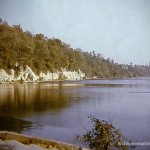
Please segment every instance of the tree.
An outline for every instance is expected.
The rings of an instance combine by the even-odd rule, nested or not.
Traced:
[[[0,26],[2,24],[3,20],[4,19],[0,18]]]
[[[122,150],[126,150],[127,148],[127,147],[121,144],[124,140],[125,139],[119,130],[114,127],[111,122],[108,122],[104,120],[101,120],[97,119],[93,116],[89,116],[90,119],[93,124],[93,128],[90,130],[86,130],[86,133],[82,135],[77,135],[77,140],[85,144],[89,144],[87,145],[93,150],[107,150],[115,148],[115,149]]]
[[[106,59],[102,57],[102,54],[96,54],[95,51],[89,52],[85,52],[81,49],[77,48],[78,49],[73,49],[70,45],[63,42],[60,39],[52,38],[49,39],[42,34],[38,34],[34,35],[28,31],[24,32],[20,24],[18,25],[9,26],[7,22],[2,20],[0,17],[0,68],[7,70],[11,68],[15,69],[15,65],[17,62],[19,66],[23,66],[27,65],[31,67],[37,73],[42,71],[47,72],[45,71],[50,71],[54,72],[62,68],[66,68],[68,70],[72,71],[76,71],[80,70],[85,73],[86,77],[89,78],[97,76],[97,78],[101,79],[110,78],[120,78],[138,76],[150,76],[150,67],[139,65],[134,65],[130,64],[125,66],[114,63],[114,61],[110,59]]]

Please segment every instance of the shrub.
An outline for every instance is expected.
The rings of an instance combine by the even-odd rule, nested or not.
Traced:
[[[125,150],[128,148],[125,146],[120,144],[124,142],[124,138],[125,139],[121,133],[120,130],[116,129],[112,124],[113,123],[103,120],[96,119],[94,116],[89,116],[90,119],[93,124],[93,126],[91,130],[87,130],[86,128],[86,133],[82,135],[77,135],[76,138],[78,141],[87,145],[93,150],[107,150],[112,149]]]

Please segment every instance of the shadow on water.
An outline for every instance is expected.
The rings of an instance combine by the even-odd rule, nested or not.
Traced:
[[[26,128],[26,129],[31,128],[32,124],[31,122],[22,120],[23,119],[19,119],[8,116],[0,116],[0,130],[11,131],[17,132],[19,133],[23,132],[21,131]]]

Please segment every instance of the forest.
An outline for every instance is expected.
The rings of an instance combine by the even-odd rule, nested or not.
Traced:
[[[74,71],[79,71],[79,69],[84,72],[87,78],[109,79],[114,78],[122,78],[137,77],[150,76],[150,66],[146,65],[132,65],[132,63],[128,65],[126,64],[120,64],[116,63],[113,59],[108,58],[104,58],[101,53],[95,53],[94,51],[90,52],[78,48],[74,49],[68,44],[65,43],[59,39],[55,38],[49,38],[42,34],[33,34],[28,31],[23,31],[21,25],[16,25],[10,26],[7,22],[0,19],[0,69],[5,69],[8,74],[10,69],[15,69],[16,73],[20,66],[24,66],[28,65],[38,75],[40,71],[45,72],[49,71],[52,72],[60,71],[62,68],[66,68],[67,70]]]

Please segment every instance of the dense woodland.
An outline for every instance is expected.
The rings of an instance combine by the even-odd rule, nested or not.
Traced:
[[[90,52],[86,52],[80,49],[73,49],[70,45],[63,42],[59,39],[53,38],[48,38],[43,35],[45,34],[37,34],[33,35],[28,31],[23,31],[20,25],[9,26],[7,22],[0,19],[0,69],[4,69],[9,73],[10,68],[15,70],[15,71],[19,70],[19,66],[23,66],[27,65],[31,67],[34,72],[38,74],[42,71],[44,72],[48,71],[55,72],[58,70],[60,71],[62,67],[72,71],[78,71],[79,69],[85,73],[87,78],[97,77],[102,79],[107,78],[117,78],[143,76],[150,76],[150,66],[138,65],[132,65],[132,63],[129,65],[123,65],[116,63],[112,60],[108,58],[107,59],[103,58],[101,54],[96,54],[94,51]]]

